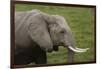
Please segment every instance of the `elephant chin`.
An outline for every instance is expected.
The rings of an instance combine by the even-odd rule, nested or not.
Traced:
[[[74,52],[85,52],[90,48],[87,48],[83,49],[71,46],[68,46],[68,48]]]

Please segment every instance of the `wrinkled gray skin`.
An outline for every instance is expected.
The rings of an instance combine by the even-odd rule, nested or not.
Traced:
[[[58,46],[64,46],[67,50],[68,48],[68,58],[65,59],[68,59],[68,63],[72,63],[73,61],[74,52],[76,51],[77,53],[76,49],[74,50],[68,47],[72,47],[75,48],[74,43],[73,37],[70,29],[67,23],[64,18],[64,17],[57,15],[50,15],[42,12],[38,10],[31,10],[33,11],[21,12],[16,12],[15,15],[15,44],[16,42],[15,51],[15,60],[14,58],[15,64],[19,65],[20,64],[28,64],[34,61],[34,62],[38,64],[42,64],[47,63],[46,51],[48,52],[52,52],[53,50],[57,51],[58,50]],[[84,49],[77,49],[79,52],[83,50]]]

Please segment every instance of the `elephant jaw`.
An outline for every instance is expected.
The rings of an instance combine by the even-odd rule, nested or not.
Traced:
[[[75,47],[75,48],[72,46],[68,46],[68,48],[74,52],[86,52],[89,48],[82,49],[80,48]]]

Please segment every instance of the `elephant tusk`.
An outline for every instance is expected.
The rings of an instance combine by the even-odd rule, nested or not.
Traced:
[[[82,50],[86,51],[90,48],[84,48],[86,49],[77,48],[76,46],[77,51],[78,50],[84,51]]]
[[[89,48],[84,49],[76,48],[78,49],[71,47],[73,46],[68,46],[68,48],[74,52],[86,52]]]

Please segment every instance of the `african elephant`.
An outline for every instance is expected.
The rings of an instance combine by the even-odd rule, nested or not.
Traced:
[[[21,12],[16,12],[15,15],[15,46],[14,63],[16,65],[23,65],[28,64],[34,61],[37,64],[46,64],[47,62],[46,52],[58,51],[58,47],[60,46],[64,46],[67,50],[68,48],[68,58],[65,59],[68,59],[68,63],[72,63],[73,61],[74,52],[85,52],[90,48],[82,49],[75,47],[75,42],[71,31],[69,26],[68,26],[67,22],[64,18],[64,17],[57,15],[52,15],[42,12],[38,10],[35,9],[31,11]]]

